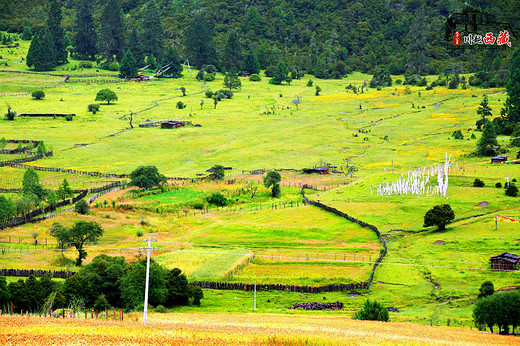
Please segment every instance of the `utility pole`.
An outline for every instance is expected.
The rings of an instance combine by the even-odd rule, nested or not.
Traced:
[[[150,238],[149,238],[147,239],[143,239],[144,242],[148,242],[148,244],[145,248],[141,247],[140,249],[146,249],[147,251],[147,256],[146,277],[145,287],[144,308],[144,316],[143,323],[147,323],[147,310],[148,304],[149,282],[149,276],[150,258],[150,254],[151,250],[158,250],[157,246],[156,248],[151,247],[151,242],[155,242],[158,240]]]

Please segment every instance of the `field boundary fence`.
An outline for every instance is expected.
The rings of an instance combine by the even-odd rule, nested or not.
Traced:
[[[0,276],[21,277],[28,277],[32,275],[36,277],[42,277],[47,275],[56,278],[66,279],[76,274],[76,272],[70,271],[54,271],[50,270],[28,269],[0,269]]]
[[[41,159],[45,157],[49,157],[53,156],[53,151],[48,151],[50,152],[43,153],[39,153],[33,156],[29,156],[29,157],[10,160],[2,161],[0,161],[0,167],[8,166],[18,168],[24,168],[26,169],[30,167],[36,169],[36,168],[32,166],[24,165],[25,162],[30,162],[35,161]]]
[[[335,214],[344,218],[361,226],[361,227],[369,229],[375,232],[379,240],[383,246],[383,248],[379,256],[374,263],[373,269],[369,278],[367,282],[367,288],[369,288],[373,280],[377,266],[382,262],[387,253],[387,245],[385,240],[376,226],[372,225],[350,216],[349,215],[334,208],[326,205],[322,203],[311,200],[305,196],[305,191],[306,185],[302,189],[302,195],[306,202],[311,205],[316,206],[322,209]]]
[[[256,290],[259,291],[283,291],[301,293],[313,293],[336,292],[348,291],[364,289],[368,288],[365,282],[359,283],[343,284],[320,286],[302,286],[294,285],[272,284],[256,284]],[[224,290],[233,290],[254,291],[255,287],[255,284],[245,283],[212,282],[208,281],[192,281],[192,285],[207,289]]]

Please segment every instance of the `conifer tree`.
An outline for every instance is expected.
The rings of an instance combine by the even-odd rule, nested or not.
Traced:
[[[146,62],[149,67],[150,70],[156,70],[157,68],[157,60],[154,55],[153,52],[151,55],[147,57],[147,61]]]
[[[155,1],[151,0],[145,8],[142,26],[143,32],[143,42],[145,42],[144,49],[144,54],[148,56],[153,54],[158,61],[161,61],[164,53],[164,31],[161,24],[161,20],[160,11]]]
[[[243,71],[244,71],[249,74],[257,74],[260,72],[260,68],[257,56],[253,50],[252,47],[244,58],[243,63]]]
[[[241,82],[236,71],[232,69],[232,70],[226,73],[224,80],[224,85],[225,87],[231,89],[237,89],[241,88]]]
[[[125,41],[124,38],[123,14],[121,9],[119,0],[108,0],[102,12],[100,20],[100,30],[99,35],[100,51],[104,58],[109,62],[113,62],[115,56],[117,60],[121,60],[123,53],[123,49]]]
[[[289,83],[290,81],[291,83],[291,79],[288,75],[289,72],[286,66],[282,60],[281,59],[277,66],[273,77],[270,81],[271,84],[275,84],[278,85],[285,81]]]
[[[482,135],[477,144],[477,149],[476,151],[477,155],[486,156],[491,156],[496,155],[499,148],[496,132],[493,123],[486,119],[484,125],[484,129]]]
[[[79,54],[80,58],[85,59],[93,60],[97,52],[97,48],[96,44],[97,36],[92,15],[93,11],[93,2],[90,0],[80,0],[77,5],[76,17],[74,30],[75,28],[76,36],[74,42],[75,48],[75,52]]]
[[[53,69],[56,65],[55,57],[56,57],[53,40],[47,28],[43,28],[34,36],[29,49],[26,60],[27,67],[33,67],[37,71],[48,71]]]
[[[196,14],[188,26],[185,37],[186,52],[191,64],[200,70],[203,65],[218,65],[216,50],[213,41],[213,27],[203,14]]]
[[[130,33],[128,44],[128,47],[135,59],[137,68],[138,67],[140,67],[144,66],[145,57],[141,46],[141,40],[138,33],[137,29],[134,27]]]
[[[424,4],[417,11],[412,21],[408,35],[409,39],[408,52],[408,64],[413,70],[415,74],[420,74],[427,63],[427,54],[429,46],[428,42],[429,42],[427,35],[429,31],[428,22],[425,12]]]
[[[162,62],[162,66],[170,65],[168,71],[167,69],[166,74],[170,75],[175,78],[183,77],[182,76],[183,66],[180,60],[180,58],[175,47],[171,46],[169,46],[164,57]]]
[[[229,33],[227,39],[223,57],[222,62],[223,68],[227,71],[232,71],[230,70],[239,71],[242,59],[242,51],[237,31],[233,28]]]
[[[127,50],[121,61],[120,68],[120,75],[119,73],[120,78],[131,78],[137,75],[137,70],[135,58],[130,50]]]
[[[55,58],[57,65],[67,63],[68,51],[66,50],[67,46],[67,40],[65,35],[65,31],[62,26],[62,22],[63,16],[61,8],[61,3],[57,0],[51,0],[49,8],[47,23],[47,27],[51,35],[54,44],[55,54]]]
[[[508,96],[504,104],[504,108],[501,109],[501,114],[506,123],[505,128],[514,128],[515,125],[520,122],[520,48],[517,48],[514,52],[511,61],[510,73],[507,81],[506,88]],[[506,129],[506,133],[511,131]]]

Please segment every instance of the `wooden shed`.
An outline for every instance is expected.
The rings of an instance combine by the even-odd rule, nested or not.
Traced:
[[[499,155],[501,156],[496,156],[491,158],[491,163],[499,163],[506,162],[508,157],[509,156],[503,155]]]
[[[492,270],[516,270],[517,267],[520,263],[520,257],[515,254],[507,253],[502,253],[502,254],[494,256],[490,258],[491,266]]]
[[[329,167],[325,166],[319,166],[321,167],[307,168],[303,169],[303,172],[307,174],[318,173],[323,175],[325,174],[329,174]]]
[[[185,122],[179,121],[167,121],[161,123],[161,128],[164,129],[169,129],[176,128],[180,127],[185,126]]]

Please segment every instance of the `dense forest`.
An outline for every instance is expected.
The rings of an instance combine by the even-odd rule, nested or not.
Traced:
[[[292,70],[312,73],[323,78],[333,78],[352,70],[371,73],[380,68],[386,69],[392,74],[410,73],[429,74],[475,72],[482,70],[509,70],[512,49],[494,50],[447,50],[444,35],[446,19],[449,14],[462,9],[464,5],[460,0],[421,1],[417,0],[292,0],[102,0],[0,0],[0,30],[22,33],[25,29],[35,33],[49,22],[50,3],[56,2],[61,6],[63,17],[61,25],[65,31],[70,53],[75,51],[83,58],[121,61],[125,51],[131,50],[138,63],[153,54],[159,65],[163,56],[172,45],[182,62],[188,59],[197,67],[207,64],[215,65],[219,70],[227,70],[233,63],[233,55],[239,54],[243,58],[249,54],[255,54],[261,69],[273,68],[282,60]],[[512,28],[520,32],[520,2],[501,0],[492,1],[472,0],[470,4],[511,24]],[[80,35],[98,38],[89,51],[77,52]],[[421,51],[420,64],[417,63],[418,57],[417,51]],[[518,38],[511,37],[514,46]],[[85,22],[91,27],[85,31]]]

